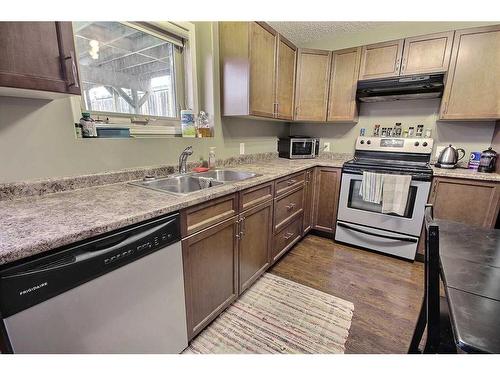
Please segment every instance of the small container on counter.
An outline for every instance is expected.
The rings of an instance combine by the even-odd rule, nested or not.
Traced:
[[[408,131],[406,128],[403,132],[403,138],[408,138]]]
[[[77,123],[73,124],[75,125],[75,133],[77,138],[82,138],[83,136],[82,132],[82,128],[81,124]]]
[[[423,135],[423,133],[424,125],[417,125],[416,136],[417,137],[422,137]]]
[[[414,136],[414,127],[410,126],[408,130],[408,137],[410,137],[410,138]]]
[[[209,149],[208,164],[208,168],[210,169],[214,169],[215,167],[216,162],[215,147],[210,147]]]
[[[480,164],[481,152],[471,152],[468,164],[468,169],[477,170]]]
[[[431,138],[432,136],[432,129],[428,128],[426,128],[425,131],[425,138]]]
[[[387,137],[393,137],[394,135],[393,128],[387,128]]]
[[[360,136],[365,136],[366,130],[365,128],[361,128],[360,131]]]
[[[394,129],[394,136],[397,137],[401,137],[402,133],[402,128],[401,123],[396,123]]]
[[[387,128],[382,128],[381,132],[381,136],[384,137],[388,136],[387,135]]]
[[[380,136],[380,126],[379,124],[375,124],[374,127],[373,132],[373,136],[376,137]]]

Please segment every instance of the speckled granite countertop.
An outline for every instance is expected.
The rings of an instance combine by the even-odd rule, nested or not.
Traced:
[[[491,173],[477,172],[477,171],[464,168],[446,169],[433,167],[433,177],[448,177],[455,178],[470,179],[484,181],[500,182],[500,174],[496,173]]]
[[[275,159],[240,165],[232,169],[254,171],[263,175],[248,180],[215,187],[181,197],[128,184],[124,182],[113,184],[67,191],[52,194],[0,201],[0,265],[38,254],[72,243],[168,213],[278,178],[315,166],[324,166],[341,167],[345,159],[339,158],[299,160]]]
[[[38,196],[32,196],[0,201],[0,265],[35,255],[69,244],[168,213],[234,192],[238,191],[315,166],[341,167],[347,156],[331,154],[329,157],[309,160],[291,160],[275,158],[236,166],[231,169],[254,171],[263,175],[249,180],[219,186],[184,196],[177,196],[132,185],[125,182],[76,189]],[[500,181],[500,174],[489,174],[460,169],[449,170],[434,168],[434,176],[450,177],[494,181]]]

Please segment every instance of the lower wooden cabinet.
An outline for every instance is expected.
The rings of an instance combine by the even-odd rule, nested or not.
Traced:
[[[312,227],[313,219],[313,204],[314,182],[314,167],[305,172],[304,192],[303,215],[303,235],[306,235]]]
[[[313,229],[332,234],[334,233],[338,205],[338,201],[341,177],[341,168],[323,167],[316,167],[315,174],[315,185],[313,209]]]
[[[273,242],[272,258],[271,263],[274,263],[288,251],[293,245],[299,241],[302,236],[302,215],[294,220],[279,232],[274,235]]]
[[[499,210],[500,204],[500,183],[474,180],[465,180],[453,178],[435,177],[434,179],[429,202],[434,205],[434,216],[439,219],[443,219],[455,221],[486,228],[494,228]]]
[[[189,339],[193,338],[199,332],[232,302],[236,299],[238,294],[237,275],[237,245],[238,225],[236,216],[186,238],[182,242],[186,303],[188,334]]]
[[[267,202],[240,214],[239,223],[239,275],[239,293],[241,293],[249,287],[265,270],[269,266],[272,234],[272,225],[273,203],[271,199]]]

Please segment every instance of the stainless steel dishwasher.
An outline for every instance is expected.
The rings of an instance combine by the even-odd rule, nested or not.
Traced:
[[[16,353],[180,353],[187,345],[187,334],[179,213],[129,227],[123,230],[58,251],[53,254],[2,269],[0,273],[0,300],[1,328],[9,352]]]

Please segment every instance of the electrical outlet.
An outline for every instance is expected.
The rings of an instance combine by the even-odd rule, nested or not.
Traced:
[[[436,146],[436,148],[435,157],[438,158],[441,152],[445,147],[446,146]]]
[[[239,150],[240,155],[244,155],[245,153],[245,143],[240,143],[240,152]]]
[[[331,151],[330,150],[330,142],[326,142],[325,141],[323,150],[327,152]]]

